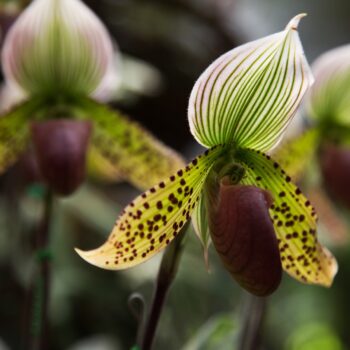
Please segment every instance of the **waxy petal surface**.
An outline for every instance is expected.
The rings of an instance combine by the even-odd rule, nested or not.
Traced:
[[[180,170],[169,178],[163,181],[138,197],[126,207],[117,221],[114,228],[107,241],[100,248],[85,252],[77,249],[78,254],[89,263],[102,268],[116,270],[128,268],[139,264],[147,260],[163,249],[174,239],[185,224],[190,218],[194,208],[198,202],[206,178],[218,155],[222,151],[221,147],[215,147],[194,159],[188,166]]]
[[[293,18],[284,31],[240,46],[225,54],[212,63],[200,77],[193,88],[190,99],[188,115],[191,131],[198,142],[207,147],[215,145],[232,143],[239,146],[263,150],[268,150],[277,143],[300,103],[306,91],[313,81],[309,67],[304,55],[302,47],[296,28],[302,15]]]

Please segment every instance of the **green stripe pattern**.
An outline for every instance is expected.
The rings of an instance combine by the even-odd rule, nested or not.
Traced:
[[[100,20],[79,0],[34,0],[14,24],[7,36],[3,47],[2,62],[5,75],[7,80],[16,82],[23,90],[32,95],[43,95],[53,97],[57,95],[90,94],[98,87],[112,63],[113,55],[112,43],[106,29]]]
[[[198,142],[207,147],[219,144],[234,144],[241,147],[248,147],[265,151],[271,148],[279,140],[301,101],[307,89],[313,81],[296,29],[296,22],[299,18],[294,18],[284,31],[247,44],[236,48],[225,54],[212,63],[197,81],[191,94],[189,105],[189,120],[191,131]]]

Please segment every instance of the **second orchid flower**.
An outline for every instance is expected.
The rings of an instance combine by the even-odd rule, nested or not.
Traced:
[[[24,101],[12,107],[0,120],[0,173],[5,171],[19,159],[30,148],[34,149],[44,181],[58,194],[71,194],[84,179],[85,163],[85,156],[88,151],[91,167],[97,172],[113,178],[125,177],[133,184],[142,189],[170,174],[184,163],[181,157],[157,140],[140,126],[119,113],[93,100],[107,87],[108,75],[113,68],[114,60],[112,40],[103,24],[91,10],[80,0],[34,0],[24,11],[13,25],[5,38],[2,55],[2,63],[6,84],[16,92],[16,99]]]

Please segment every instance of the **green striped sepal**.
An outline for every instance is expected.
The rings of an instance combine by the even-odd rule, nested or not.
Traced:
[[[199,78],[192,91],[189,104],[189,120],[191,132],[199,143],[207,147],[222,144],[232,143],[242,147],[247,147],[264,151],[269,150],[280,138],[299,105],[306,91],[313,81],[312,75],[305,57],[301,43],[296,29],[299,21],[305,15],[301,14],[292,19],[284,31],[271,35],[236,48],[223,55],[211,64]]]

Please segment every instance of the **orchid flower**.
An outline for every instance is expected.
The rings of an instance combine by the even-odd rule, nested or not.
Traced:
[[[0,172],[7,170],[32,145],[38,155],[39,166],[43,168],[47,158],[62,159],[62,164],[55,164],[56,177],[76,175],[60,171],[64,161],[62,153],[73,152],[70,165],[74,163],[74,157],[83,157],[78,163],[84,165],[85,153],[80,150],[74,153],[75,142],[85,149],[90,138],[89,155],[90,168],[96,173],[101,173],[109,177],[124,177],[143,190],[184,164],[182,159],[174,152],[165,146],[137,124],[131,121],[120,113],[94,100],[108,89],[111,73],[115,66],[112,41],[104,25],[88,7],[80,0],[34,0],[17,19],[5,39],[2,54],[2,65],[7,87],[11,88],[11,94],[18,103],[7,111],[0,120]],[[73,122],[82,123],[87,130],[78,133],[83,139],[79,141],[71,134],[71,123],[60,123],[61,119],[69,119]],[[55,137],[44,137],[45,132],[56,132]],[[45,147],[42,142],[46,144],[46,148],[53,151],[48,158],[45,152]],[[34,125],[39,123],[47,126],[43,129]],[[52,119],[58,122],[56,126],[50,123]],[[62,148],[63,141],[70,145]],[[45,179],[49,184],[51,179]],[[66,192],[71,192],[69,187]]]
[[[134,200],[123,210],[108,239],[101,247],[90,251],[76,250],[80,256],[88,262],[101,268],[113,270],[125,269],[139,264],[150,258],[170,244],[188,220],[192,217],[195,228],[205,248],[210,244],[210,236],[226,266],[228,257],[223,256],[233,242],[223,242],[227,238],[218,236],[214,223],[222,216],[221,203],[238,207],[243,218],[241,224],[255,226],[255,231],[251,234],[259,235],[259,224],[253,222],[255,216],[264,223],[264,234],[270,238],[270,232],[264,211],[266,205],[278,244],[278,257],[284,269],[293,277],[302,282],[330,286],[337,269],[337,264],[331,253],[318,242],[316,234],[316,214],[309,201],[280,166],[266,152],[278,143],[313,79],[296,29],[302,14],[292,19],[283,31],[238,47],[221,56],[208,67],[196,82],[190,97],[188,115],[191,133],[200,144],[207,148],[205,152],[167,178],[152,187]],[[233,204],[227,198],[239,199],[243,192],[245,202]],[[237,225],[243,240],[242,231],[251,229],[246,227],[240,227],[240,217],[238,213]],[[234,186],[226,198],[225,185]],[[226,215],[223,219],[229,222],[230,218]],[[238,243],[243,247],[245,242]]]

